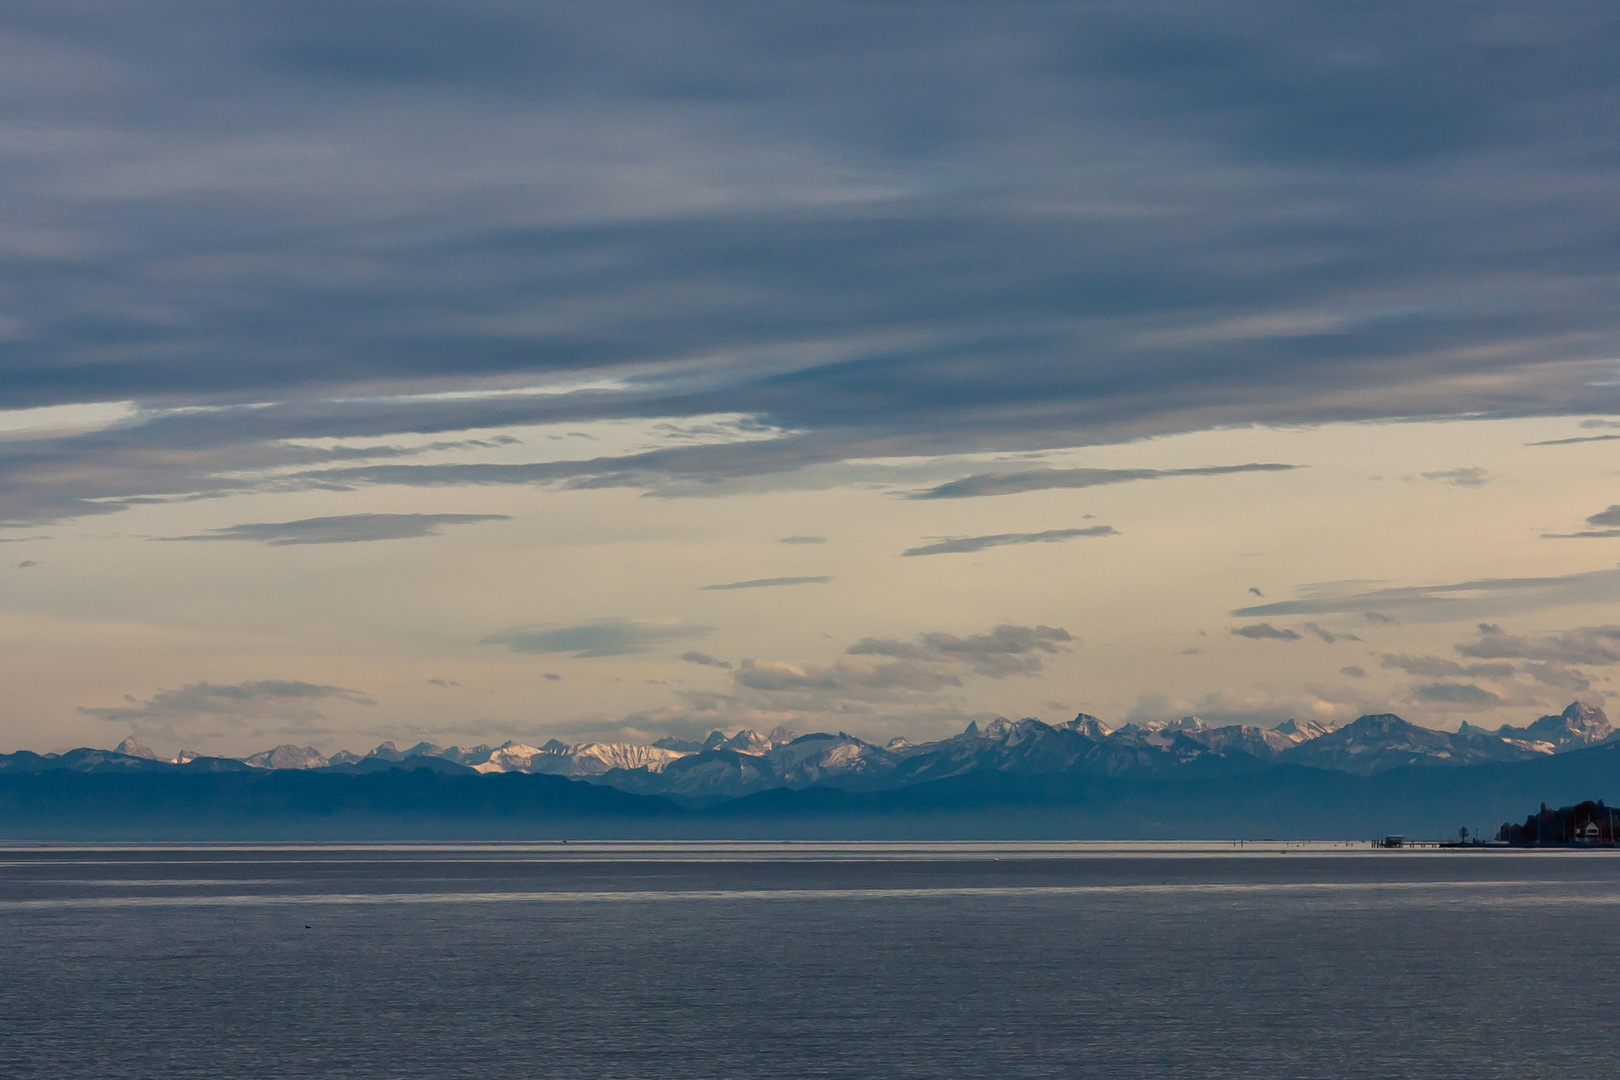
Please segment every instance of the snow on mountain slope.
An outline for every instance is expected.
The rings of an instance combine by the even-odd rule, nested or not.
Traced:
[[[542,747],[510,742],[490,751],[485,760],[471,764],[480,773],[515,772],[541,773],[575,777],[598,777],[614,769],[646,768],[655,772],[660,771],[670,762],[687,755],[683,752],[638,744],[596,742],[567,746],[554,742]]]
[[[1331,725],[1327,725],[1314,721],[1299,722],[1293,719],[1289,719],[1275,726],[1272,730],[1290,738],[1295,744],[1312,740],[1328,733],[1335,728]]]
[[[1298,744],[1299,740],[1277,730],[1245,725],[1230,725],[1218,728],[1208,729],[1191,736],[1216,752],[1222,754],[1241,753],[1264,760],[1269,760],[1278,754]]]
[[[577,776],[600,775],[616,768],[623,769],[646,768],[654,772],[660,771],[670,763],[688,755],[678,751],[628,743],[588,743],[575,746],[567,757],[572,762],[568,774]]]
[[[897,759],[894,753],[841,732],[836,735],[812,734],[778,746],[761,756],[786,786],[801,787],[827,782],[846,782],[853,778],[868,779],[884,776],[894,768]]]
[[[786,786],[764,757],[730,750],[715,749],[682,756],[668,763],[659,773],[648,769],[614,770],[602,776],[599,781],[626,792],[666,795],[694,805],[708,805],[769,789]]]
[[[1474,730],[1454,733],[1414,725],[1393,714],[1366,715],[1338,730],[1292,748],[1279,755],[1279,761],[1366,775],[1412,765],[1463,765],[1494,761],[1525,760],[1536,752],[1516,746],[1508,740]]]
[[[511,740],[499,747],[445,748],[424,741],[403,752],[387,741],[366,755],[333,754],[329,764],[398,763],[407,768],[414,758],[438,758],[486,773],[529,772],[584,779],[640,793],[672,795],[694,803],[712,802],[771,788],[829,786],[858,790],[880,790],[977,773],[1119,776],[1129,772],[1173,770],[1198,762],[1219,768],[1245,769],[1276,761],[1367,775],[1412,764],[1454,765],[1519,760],[1585,747],[1617,737],[1601,709],[1575,701],[1561,713],[1542,717],[1523,729],[1506,726],[1494,733],[1465,724],[1455,733],[1417,726],[1391,714],[1367,716],[1338,729],[1315,721],[1288,720],[1271,728],[1240,724],[1212,727],[1200,717],[1127,723],[1115,730],[1087,713],[1053,726],[1033,718],[972,722],[957,735],[919,745],[897,738],[881,748],[844,732],[797,737],[783,726],[764,734],[747,728],[728,736],[717,729],[701,742],[664,738],[651,745],[601,741],[567,744],[553,738],[539,747]],[[329,762],[311,747],[280,746],[242,760],[262,768],[321,768]]]
[[[1074,720],[1055,725],[1056,730],[1072,730],[1093,740],[1099,742],[1109,736],[1114,730],[1097,718],[1084,713],[1079,713]]]
[[[1543,716],[1524,728],[1502,725],[1494,734],[1498,737],[1531,745],[1542,745],[1548,748],[1545,752],[1562,752],[1595,744],[1613,738],[1616,733],[1601,708],[1574,701],[1560,713]],[[1465,723],[1463,729],[1475,733],[1483,733],[1483,729],[1472,728]]]
[[[535,758],[545,753],[541,748],[510,741],[491,751],[484,761],[470,764],[475,771],[486,774],[491,773],[541,771],[551,770],[536,770],[532,768]]]
[[[330,764],[329,759],[313,747],[299,747],[289,744],[284,744],[242,759],[244,763],[258,768],[275,769],[300,769],[323,768]]]
[[[141,743],[132,735],[121,742],[114,748],[114,752],[128,756],[152,760],[157,760],[157,754],[148,747]]]

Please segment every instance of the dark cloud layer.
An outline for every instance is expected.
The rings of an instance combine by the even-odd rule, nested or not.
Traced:
[[[981,551],[990,547],[1061,542],[1078,538],[1118,535],[1118,531],[1109,525],[1091,527],[1050,530],[1036,533],[1015,533],[968,537],[947,538],[937,542],[908,549],[902,552],[902,556],[918,556],[951,553],[969,553]]]
[[[1270,3],[807,5],[588,3],[295,4],[17,0],[0,13],[0,100],[7,118],[6,228],[0,238],[0,409],[87,400],[212,407],[269,402],[261,412],[175,414],[86,438],[16,448],[0,469],[0,520],[31,521],[121,509],[125,498],[222,490],[227,461],[283,469],[296,454],[273,440],[461,430],[546,419],[746,413],[806,435],[774,451],[726,450],[756,475],[872,453],[1037,449],[1230,424],[1441,415],[1620,411],[1611,361],[1620,345],[1612,282],[1620,28],[1612,4]],[[400,399],[398,393],[613,377],[621,388],[550,396]],[[665,458],[572,481],[632,485],[678,462]],[[431,483],[498,482],[439,472]]]
[[[435,536],[443,526],[510,519],[505,515],[467,514],[396,514],[362,513],[358,514],[314,518],[275,523],[248,523],[212,530],[204,534],[164,538],[175,541],[251,541],[276,546],[362,542]]]

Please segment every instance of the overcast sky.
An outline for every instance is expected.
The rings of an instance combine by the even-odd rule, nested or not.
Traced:
[[[652,737],[772,726],[930,739],[993,715],[1263,723],[1391,711],[1430,725],[1523,723],[1574,699],[1612,705],[1620,631],[1620,24],[1611,3],[941,3],[93,2],[16,0],[0,10],[0,661],[8,697],[0,749],[109,745],[134,732],[160,749],[244,753],[268,746]]]

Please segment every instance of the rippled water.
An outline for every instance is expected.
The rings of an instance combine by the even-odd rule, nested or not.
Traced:
[[[0,847],[0,1075],[22,1077],[941,1077],[1600,1077],[1620,1062],[1609,985],[1619,957],[1620,861],[1608,853],[1390,852],[1331,846],[1096,845],[550,844],[403,846]]]

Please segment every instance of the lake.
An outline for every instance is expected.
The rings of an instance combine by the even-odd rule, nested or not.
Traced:
[[[0,1074],[10,1077],[1493,1077],[1588,1078],[1616,1071],[1611,980],[1620,956],[1613,920],[1620,911],[1620,860],[1605,852],[1377,851],[1360,844],[1095,844],[550,843],[439,845],[0,845]]]

